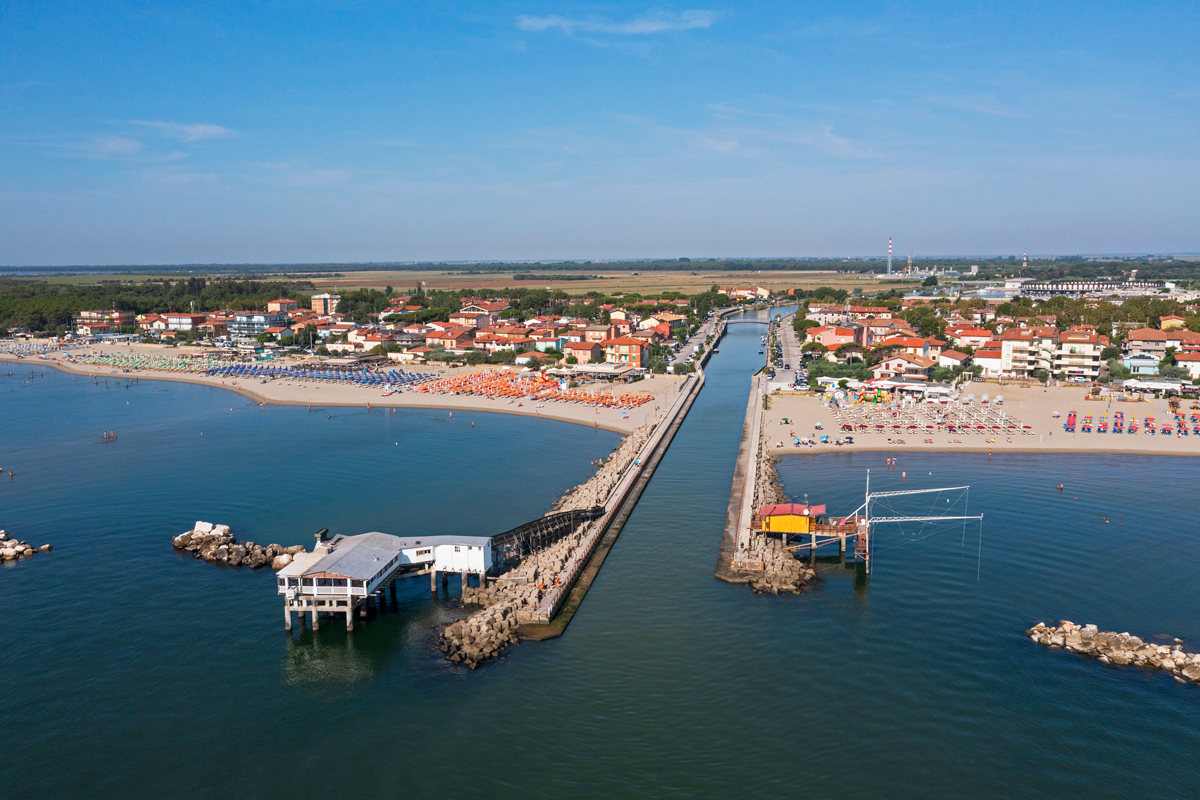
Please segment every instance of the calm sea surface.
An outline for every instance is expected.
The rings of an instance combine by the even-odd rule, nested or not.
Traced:
[[[914,455],[905,459],[906,483],[871,453],[788,457],[780,467],[788,492],[848,513],[860,503],[867,468],[875,490],[971,484],[968,498],[921,495],[892,503],[904,513],[984,512],[985,524],[910,524],[879,529],[871,578],[825,560],[819,587],[799,597],[758,596],[712,578],[760,328],[739,324],[722,343],[700,396],[564,639],[511,648],[507,660],[470,672],[449,667],[436,650],[436,629],[458,612],[419,578],[401,584],[400,608],[347,635],[340,623],[286,637],[272,572],[218,567],[175,554],[168,539],[200,520],[229,523],[240,540],[311,545],[313,530],[494,534],[539,515],[619,440],[613,433],[501,415],[412,411],[396,413],[258,406],[210,388],[147,381],[128,389],[54,372],[24,383],[25,365],[0,365],[0,526],[56,551],[1,569],[0,792],[4,797],[277,797],[572,796],[1063,797],[1196,796],[1200,753],[1200,689],[1151,671],[1111,667],[1029,643],[1023,629],[1062,618],[1145,635],[1167,634],[1200,644],[1200,540],[1195,519],[1198,460],[1104,456]],[[100,431],[111,429],[121,438],[104,445]]]

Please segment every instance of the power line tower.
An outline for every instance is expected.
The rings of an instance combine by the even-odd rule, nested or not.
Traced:
[[[892,237],[889,237],[888,254],[887,273],[888,277],[892,275],[892,256],[893,250]]]

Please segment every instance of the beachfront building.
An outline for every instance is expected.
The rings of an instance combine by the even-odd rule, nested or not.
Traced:
[[[919,380],[926,380],[931,377],[933,368],[938,364],[934,360],[923,356],[906,353],[900,353],[884,360],[871,369],[875,379],[890,379],[900,377]]]
[[[1175,355],[1176,366],[1187,370],[1191,378],[1194,380],[1200,379],[1200,352],[1189,352]]]
[[[1107,338],[1098,335],[1093,329],[1070,329],[1059,335],[1053,363],[1053,374],[1071,379],[1076,378],[1084,378],[1088,380],[1096,380],[1099,376],[1100,367],[1102,363],[1101,354],[1107,343]]]
[[[83,335],[94,335],[98,333],[114,332],[117,328],[137,326],[137,314],[133,311],[103,310],[87,310],[75,315],[74,320],[77,332]],[[86,333],[82,330],[83,326],[89,329]]]
[[[646,342],[629,336],[605,340],[599,344],[604,348],[606,363],[615,364],[637,368],[641,368],[645,366],[648,349]]]
[[[972,357],[973,362],[982,369],[982,374],[986,377],[999,377],[1003,372],[1003,350],[997,345],[990,346],[977,350]]]
[[[1161,360],[1149,354],[1145,353],[1132,353],[1123,357],[1122,362],[1125,368],[1135,375],[1157,375],[1160,361]]]
[[[1144,354],[1153,357],[1157,361],[1163,359],[1168,343],[1168,335],[1165,331],[1149,328],[1142,328],[1129,331],[1123,344],[1123,350],[1126,355]]]
[[[273,312],[292,312],[299,310],[299,304],[297,301],[285,298],[280,298],[268,302],[267,306],[267,310]]]
[[[597,362],[603,362],[605,358],[605,353],[604,348],[597,343],[591,342],[567,342],[563,349],[565,356],[574,356],[579,364],[583,364]]]
[[[1034,370],[1044,370],[1049,374],[1053,369],[1059,334],[1057,329],[1045,327],[1036,328],[1012,328],[1003,332],[999,339],[1002,355],[1002,374],[1020,378],[1032,378]]]
[[[334,313],[341,299],[339,295],[324,293],[314,295],[310,298],[311,302],[310,308],[316,313],[322,315],[326,315]]]
[[[164,315],[167,323],[167,330],[172,331],[189,331],[200,328],[207,320],[207,315],[203,314],[179,313],[168,313]]]
[[[267,332],[268,328],[288,326],[287,314],[283,312],[267,312],[245,311],[235,313],[233,322],[229,326],[230,333],[234,338],[251,339]]]

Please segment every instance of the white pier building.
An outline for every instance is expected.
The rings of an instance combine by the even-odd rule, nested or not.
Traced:
[[[344,613],[348,630],[353,630],[353,611],[390,586],[394,597],[396,579],[416,575],[431,574],[431,585],[436,586],[437,573],[459,572],[466,586],[467,575],[478,575],[482,584],[493,565],[492,537],[446,536],[428,536],[404,538],[376,531],[353,536],[336,536],[329,540],[320,540],[311,552],[297,553],[291,564],[277,572],[278,593],[285,597],[285,629],[292,630],[291,612],[310,613],[313,630],[319,629],[319,613]]]

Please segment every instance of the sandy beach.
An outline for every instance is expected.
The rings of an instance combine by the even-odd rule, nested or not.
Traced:
[[[670,376],[648,376],[642,381],[624,386],[622,390],[654,394],[654,401],[627,411],[611,408],[598,408],[575,403],[556,401],[507,400],[467,395],[421,393],[409,390],[383,397],[377,388],[279,379],[262,383],[248,380],[236,381],[220,377],[142,369],[126,372],[107,366],[65,363],[58,352],[44,357],[17,357],[0,351],[0,360],[14,365],[3,370],[19,377],[22,368],[38,369],[53,368],[72,374],[92,377],[186,382],[234,392],[260,404],[312,406],[313,410],[328,407],[393,408],[425,408],[452,411],[482,411],[551,419],[627,434],[650,419],[657,407],[666,408],[677,396],[683,379]],[[188,348],[169,349],[151,345],[87,347],[74,353],[93,352],[177,356],[201,351]],[[436,374],[440,377],[459,376],[476,368],[406,367],[407,371]]]
[[[916,432],[912,434],[887,432],[853,433],[854,444],[841,447],[819,443],[812,447],[795,447],[790,438],[828,434],[832,440],[843,434],[831,408],[824,407],[816,396],[783,393],[772,395],[764,423],[771,453],[807,455],[846,450],[919,451],[1070,452],[1123,453],[1153,455],[1200,456],[1200,436],[1163,435],[1098,433],[1065,433],[1062,426],[1069,411],[1075,410],[1080,421],[1089,414],[1099,421],[1101,414],[1123,413],[1127,422],[1135,414],[1139,423],[1147,416],[1153,416],[1159,425],[1173,419],[1165,399],[1136,402],[1088,401],[1086,388],[1079,386],[1044,388],[1036,385],[1025,389],[1019,384],[974,383],[966,390],[981,398],[984,393],[1004,396],[1003,405],[996,407],[1022,426],[1031,426],[1032,433],[1009,436],[1006,431],[983,435]],[[1190,416],[1193,400],[1183,400],[1181,409]],[[822,424],[823,430],[816,431],[816,423]]]

